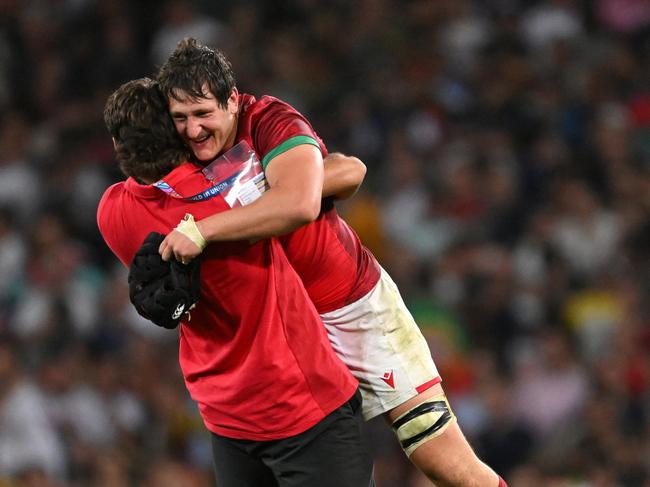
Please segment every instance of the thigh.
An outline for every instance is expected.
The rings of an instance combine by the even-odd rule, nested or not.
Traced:
[[[231,440],[211,433],[214,469],[217,487],[279,487],[272,471],[259,459],[250,454],[235,440]]]
[[[361,428],[362,420],[360,409],[360,397],[358,391],[353,399],[332,413],[319,424],[302,434],[277,442],[264,452],[264,460],[274,472],[280,487],[359,487],[372,486],[372,459],[363,441]]]
[[[381,277],[374,289],[356,302],[321,316],[333,349],[359,382],[363,398],[363,415],[366,420],[387,412],[412,398],[441,380],[426,341],[415,321],[403,301],[396,286],[386,272],[382,270]]]

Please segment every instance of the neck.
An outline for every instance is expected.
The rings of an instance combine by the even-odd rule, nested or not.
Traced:
[[[233,126],[230,133],[222,152],[223,153],[230,149],[235,145],[235,141],[238,133],[238,117],[239,113],[238,112],[233,115],[234,122],[233,120]]]

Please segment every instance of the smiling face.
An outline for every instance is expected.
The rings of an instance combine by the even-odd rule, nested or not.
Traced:
[[[225,105],[221,106],[208,88],[204,86],[204,97],[200,98],[182,97],[169,99],[169,111],[179,134],[193,153],[197,160],[204,162],[210,161],[233,146],[237,130],[238,101],[239,97],[237,90],[233,89]]]

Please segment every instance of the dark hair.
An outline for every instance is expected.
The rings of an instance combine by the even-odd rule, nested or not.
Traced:
[[[203,90],[205,84],[221,108],[225,108],[229,97],[235,85],[235,79],[230,63],[222,53],[202,44],[194,38],[186,38],[179,42],[175,50],[159,71],[157,78],[163,93],[166,97],[182,101],[188,98],[198,99],[207,97]]]
[[[141,181],[150,182],[158,180],[191,156],[177,132],[168,111],[167,102],[156,82],[148,78],[142,78],[125,83],[109,96],[104,109],[104,121],[109,132],[115,141],[117,158],[120,168],[125,175],[133,177]]]

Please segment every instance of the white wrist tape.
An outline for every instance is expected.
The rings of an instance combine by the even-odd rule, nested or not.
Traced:
[[[199,247],[202,252],[207,245],[207,242],[199,230],[192,214],[186,213],[184,217],[180,222],[174,229],[183,234]]]

